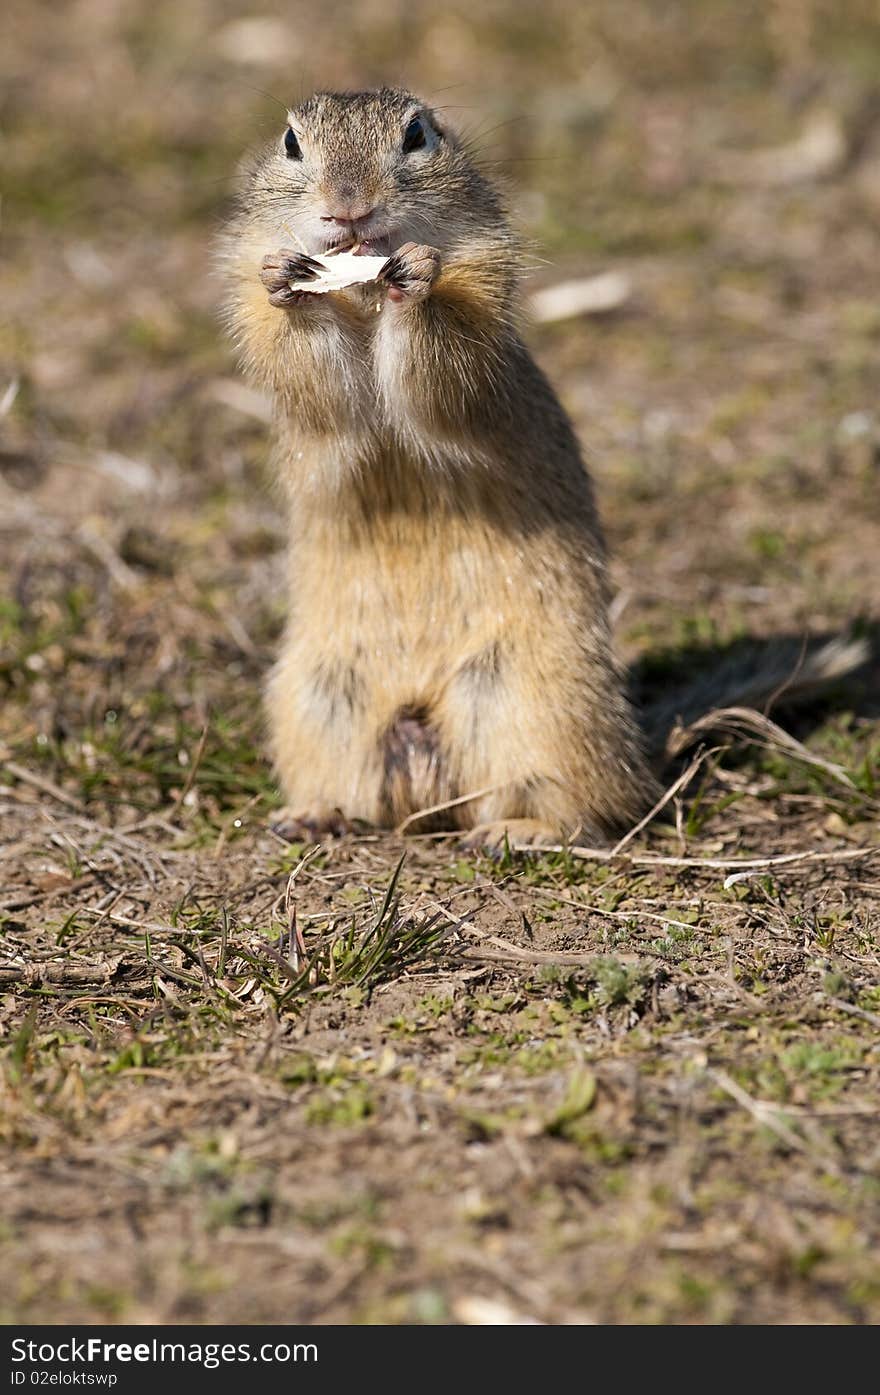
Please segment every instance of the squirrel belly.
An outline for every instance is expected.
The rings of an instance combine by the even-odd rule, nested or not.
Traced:
[[[291,607],[281,655],[269,686],[269,712],[274,754],[288,804],[318,822],[336,810],[377,825],[396,826],[414,812],[483,792],[417,826],[459,828],[523,817],[543,822],[558,838],[580,828],[595,837],[637,817],[652,788],[613,662],[605,614],[604,565],[599,539],[584,540],[585,520],[562,524],[521,482],[541,461],[463,476],[453,466],[443,475],[434,461],[382,449],[381,437],[376,452],[332,492],[300,490],[291,527]],[[321,445],[302,443],[303,461],[322,457]],[[326,464],[325,478],[338,478],[342,471]]]
[[[571,424],[515,330],[514,300],[521,256],[496,193],[454,136],[411,94],[384,90],[370,94],[319,94],[290,114],[288,131],[255,162],[219,251],[228,291],[226,316],[246,370],[276,397],[279,472],[289,501],[290,609],[280,655],[268,686],[268,713],[273,754],[288,806],[309,827],[331,826],[339,815],[392,827],[427,809],[415,830],[522,824],[536,840],[604,836],[636,819],[655,793],[612,650],[607,615],[606,559],[589,481]],[[310,296],[304,287],[319,255],[345,242],[388,257],[379,284]]]

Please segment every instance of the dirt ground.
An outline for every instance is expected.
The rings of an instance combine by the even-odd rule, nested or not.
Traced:
[[[880,580],[880,306],[880,23],[869,0],[693,0],[440,6],[420,0],[251,6],[212,0],[77,0],[62,7],[11,0],[1,42],[3,169],[0,354],[0,1317],[5,1322],[243,1322],[860,1323],[880,1321],[880,837],[880,672],[876,661],[811,705],[775,713],[794,743],[765,727],[712,736],[688,779],[651,824],[614,856],[592,848],[490,860],[465,854],[453,839],[372,833],[291,846],[270,829],[278,798],[265,757],[259,695],[283,620],[283,525],[267,474],[268,405],[239,378],[218,327],[209,249],[242,151],[279,130],[285,102],[314,87],[402,81],[446,109],[502,177],[534,253],[527,289],[609,269],[626,273],[633,291],[620,311],[530,328],[529,341],[571,411],[588,453],[615,559],[617,639],[642,701],[674,707],[683,683],[765,643],[797,658],[803,636],[847,632],[878,642]],[[665,767],[669,786],[694,753]]]

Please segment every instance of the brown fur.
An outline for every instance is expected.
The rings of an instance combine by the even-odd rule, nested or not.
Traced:
[[[288,627],[267,696],[274,755],[288,802],[297,815],[319,823],[339,808],[349,817],[393,825],[420,808],[483,790],[491,791],[449,810],[447,827],[506,826],[525,819],[534,837],[602,836],[637,818],[654,791],[612,650],[608,624],[605,552],[587,474],[568,418],[515,330],[514,298],[520,255],[497,196],[460,143],[409,93],[319,94],[290,115],[303,159],[287,158],[282,137],[255,162],[221,247],[229,323],[247,372],[275,395],[279,461],[290,512],[291,599]],[[263,258],[296,241],[308,255],[324,251],[338,207],[379,210],[358,233],[401,255],[390,288],[371,286],[272,306],[260,278]],[[404,153],[402,136],[413,114],[421,114],[427,148]]]

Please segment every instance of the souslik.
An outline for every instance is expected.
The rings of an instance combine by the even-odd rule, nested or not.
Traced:
[[[267,689],[271,742],[293,829],[314,834],[353,819],[393,827],[417,811],[447,805],[416,825],[467,829],[476,845],[602,840],[639,818],[657,789],[610,641],[606,555],[588,475],[570,421],[516,331],[515,298],[522,257],[498,194],[460,140],[419,99],[402,90],[316,94],[289,114],[289,125],[252,163],[220,246],[227,322],[247,372],[275,397],[278,470],[288,503],[290,607],[281,653]],[[289,286],[313,274],[310,256],[350,245],[391,257],[380,283],[314,296]],[[794,680],[802,687],[846,671],[864,658],[861,645],[836,643],[810,655]],[[775,665],[747,694],[754,701],[777,688],[787,675]]]

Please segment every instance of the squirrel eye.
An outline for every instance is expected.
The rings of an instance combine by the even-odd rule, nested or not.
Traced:
[[[302,159],[302,152],[297,138],[292,129],[288,128],[284,137],[284,144],[287,157],[291,159]]]
[[[403,143],[403,149],[406,153],[426,146],[426,137],[423,123],[417,116],[410,121],[405,133]]]

